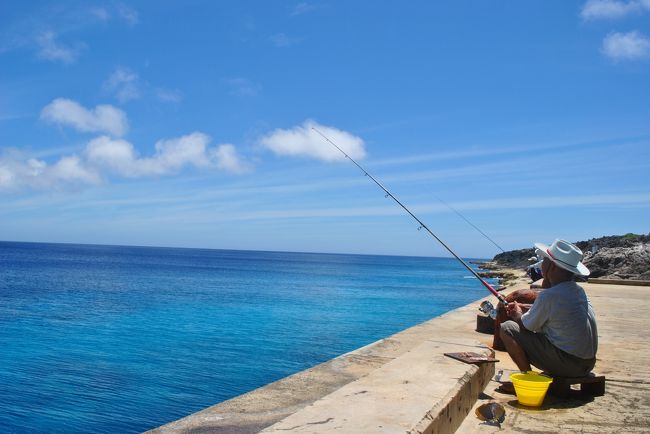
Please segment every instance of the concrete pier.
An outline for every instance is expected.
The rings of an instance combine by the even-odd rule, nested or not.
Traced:
[[[250,433],[254,432],[277,433],[289,431],[293,433],[398,433],[497,432],[499,428],[482,423],[474,414],[474,407],[494,399],[506,408],[506,418],[500,432],[650,432],[650,364],[646,361],[650,348],[647,336],[650,325],[650,288],[639,286],[584,284],[597,314],[600,342],[596,371],[607,376],[606,395],[592,399],[548,397],[541,409],[533,410],[518,406],[515,397],[493,391],[499,385],[492,380],[495,364],[468,365],[444,356],[445,352],[471,351],[488,354],[491,337],[474,331],[477,308],[481,300],[310,369],[153,430],[157,433]],[[506,353],[497,352],[496,370],[503,370],[506,377],[516,369]]]

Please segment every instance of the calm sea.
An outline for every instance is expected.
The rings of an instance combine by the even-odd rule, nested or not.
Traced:
[[[160,425],[261,386],[377,340],[487,295],[485,288],[453,259],[298,253],[0,242],[0,432],[91,432],[95,433],[138,432]]]

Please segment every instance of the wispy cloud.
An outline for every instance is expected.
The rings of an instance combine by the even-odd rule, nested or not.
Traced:
[[[118,15],[130,26],[134,26],[139,23],[139,15],[138,11],[134,9],[130,6],[123,3],[119,3],[116,7]]]
[[[183,97],[182,92],[176,89],[171,89],[163,88],[159,87],[154,90],[156,96],[160,101],[167,102],[177,103],[182,101]]]
[[[39,58],[50,61],[58,61],[69,64],[75,62],[79,55],[82,46],[78,44],[74,47],[62,43],[57,40],[57,35],[51,31],[47,31],[41,33],[36,36],[35,41],[38,47],[37,54]]]
[[[489,191],[512,191],[512,180],[517,179],[516,185],[535,193],[539,192],[540,179],[530,176],[530,168],[535,166],[545,156],[536,152],[525,152],[517,158],[505,157],[487,163],[482,157],[460,165],[455,163],[451,166],[446,162],[439,167],[429,165],[417,171],[412,168],[398,167],[393,171],[371,171],[380,181],[389,187],[408,192],[407,200],[415,202],[421,197],[431,197],[432,192],[446,189],[450,185],[473,183],[493,186],[498,184],[499,188],[488,188]],[[246,197],[263,196],[279,203],[284,202],[284,197],[305,194],[312,197],[327,196],[327,191],[346,191],[365,186],[373,187],[370,182],[351,165],[342,167],[340,173],[332,174],[332,168],[324,168],[326,174],[320,176],[315,167],[294,166],[293,170],[265,174],[263,184],[257,184],[253,178],[246,179],[254,184],[248,186],[222,187],[216,192],[202,193],[199,200],[208,200],[215,197]],[[559,150],[553,154],[553,158],[558,161],[556,173],[565,173],[572,178],[574,161],[581,161],[588,166],[599,167],[607,161],[608,169],[614,179],[633,173],[646,173],[650,165],[645,159],[646,153],[641,153],[638,164],[632,165],[625,161],[620,161],[612,155],[629,155],[645,145],[636,144],[620,146],[610,145],[605,149],[585,152],[583,148]],[[543,182],[549,189],[560,187],[568,182],[566,177],[554,174]],[[582,174],[581,179],[587,184],[596,183],[601,175],[595,172]],[[425,186],[424,190],[407,188],[414,185]],[[372,160],[363,165],[373,168]],[[306,182],[296,182],[295,179],[310,179]],[[462,179],[462,183],[454,182]],[[418,197],[417,191],[422,192]]]
[[[24,113],[7,113],[0,111],[0,122],[16,120],[17,119],[29,118],[33,116],[32,115]]]
[[[477,210],[489,210],[542,209],[572,207],[625,205],[642,205],[646,207],[650,206],[650,192],[627,193],[588,195],[525,197],[500,198],[496,197],[472,201],[454,202],[447,205],[439,203],[422,203],[410,204],[409,208],[419,215],[446,213],[454,212],[451,208],[462,211]],[[363,217],[370,216],[375,217],[401,215],[405,212],[393,204],[378,206],[323,207],[313,208],[289,208],[260,210],[252,212],[231,214],[223,218],[237,220],[254,220],[300,218],[314,218]]]
[[[140,20],[138,11],[131,6],[124,3],[118,3],[111,6],[91,6],[88,10],[88,15],[98,20],[105,22],[115,18],[124,21],[128,26],[132,27],[138,24]]]
[[[354,159],[363,159],[366,155],[363,139],[352,134],[333,127],[323,126],[312,120],[307,120],[302,124],[289,129],[277,129],[262,137],[259,142],[263,147],[268,148],[277,155],[298,157],[296,156],[308,157],[329,162],[346,160],[343,154],[326,141],[321,135],[313,129],[316,128]]]
[[[592,141],[576,142],[562,142],[541,144],[529,143],[520,143],[515,146],[505,147],[489,147],[485,146],[471,147],[466,147],[451,151],[442,151],[422,154],[418,154],[372,161],[369,164],[374,167],[399,165],[410,164],[417,164],[425,162],[434,161],[469,159],[473,158],[500,155],[513,155],[520,154],[529,155],[541,152],[600,148],[605,147],[609,147],[622,144],[642,144],[645,146],[650,138],[649,134],[641,136],[609,138]]]
[[[472,201],[458,202],[451,204],[456,210],[520,209],[558,208],[569,207],[598,206],[642,204],[646,206],[650,206],[650,192],[622,192],[613,194],[600,194],[553,196],[498,198],[484,199]],[[432,209],[440,209],[435,204]]]
[[[101,21],[107,21],[111,18],[111,14],[105,7],[101,7],[97,6],[95,7],[91,7],[89,10],[89,14],[94,17]]]
[[[634,0],[630,1],[612,0],[589,0],[584,5],[580,13],[581,17],[585,20],[610,19],[618,19],[634,13],[638,13],[650,10],[650,0]]]
[[[650,207],[650,192],[631,192],[621,194],[558,196],[544,196],[536,198],[526,197],[517,197],[503,198],[495,197],[472,201],[452,202],[449,206],[439,203],[410,203],[409,208],[419,217],[441,214],[453,213],[452,208],[459,211],[522,210],[537,210],[541,209],[628,206]],[[354,206],[288,207],[287,206],[250,210],[245,207],[238,208],[232,207],[223,208],[218,214],[204,212],[205,203],[198,203],[195,208],[188,202],[181,201],[177,203],[185,221],[209,222],[282,220],[295,219],[378,217],[386,217],[403,215],[404,211],[394,204],[363,206]],[[191,210],[198,210],[193,216]],[[166,209],[174,205],[166,204]],[[211,209],[217,205],[212,204]]]
[[[180,90],[163,87],[154,87],[145,80],[141,79],[138,73],[127,67],[118,66],[102,84],[102,90],[106,93],[114,95],[120,103],[125,103],[129,101],[149,97],[153,97],[160,101],[177,103],[183,100],[183,95]]]
[[[445,164],[439,167],[429,166],[422,170],[401,170],[395,174],[389,174],[381,177],[382,181],[392,184],[397,183],[427,183],[433,180],[439,180],[438,184],[459,179],[465,183],[473,180],[481,185],[503,181],[505,189],[515,179],[522,184],[532,179],[534,185],[539,183],[538,179],[530,176],[530,168],[535,166],[538,161],[550,158],[557,162],[552,169],[545,170],[547,174],[554,173],[558,176],[550,176],[545,179],[545,185],[566,182],[566,174],[572,173],[572,168],[575,161],[579,161],[583,164],[598,167],[606,164],[611,173],[617,173],[624,177],[626,173],[635,172],[642,173],[648,170],[650,164],[640,158],[636,164],[630,164],[624,156],[634,152],[644,156],[646,152],[639,152],[640,147],[632,145],[611,145],[600,152],[585,152],[584,149],[576,148],[557,149],[551,154],[545,154],[541,152],[534,152],[514,157],[507,157],[496,159],[473,159],[469,161],[451,165]],[[600,175],[595,173],[586,173],[583,177],[584,182],[592,176],[596,183]]]
[[[105,132],[118,137],[123,136],[128,131],[128,123],[126,115],[123,111],[110,105],[99,105],[92,109],[87,109],[75,101],[63,98],[59,98],[54,100],[41,110],[41,119],[51,123],[69,126],[83,132]]]
[[[278,48],[284,48],[296,44],[299,40],[295,38],[291,38],[283,33],[279,33],[269,37],[274,46]]]
[[[66,63],[74,63],[87,47],[85,43],[74,36],[91,27],[96,27],[100,24],[105,25],[121,20],[131,27],[136,25],[139,21],[138,11],[125,3],[104,2],[101,6],[87,4],[80,2],[73,7],[59,6],[47,3],[41,7],[31,8],[28,14],[4,25],[0,32],[0,53],[23,49],[34,50],[37,57],[43,60]]]
[[[636,30],[628,33],[622,33],[614,32],[607,35],[604,39],[602,49],[603,54],[614,61],[625,60],[636,60],[650,58],[650,39]]]
[[[103,88],[107,91],[115,94],[116,97],[122,104],[131,100],[139,99],[141,95],[138,75],[133,71],[124,67],[117,67],[103,84]]]
[[[230,93],[234,95],[250,97],[251,96],[256,96],[261,90],[261,86],[257,83],[245,78],[241,77],[231,78],[222,81],[230,88]]]
[[[313,11],[319,8],[320,6],[316,4],[312,3],[304,2],[300,2],[294,6],[291,12],[292,17],[293,16],[302,15]]]
[[[81,4],[76,8],[61,8],[56,18],[58,22],[64,23],[69,31],[79,30],[92,25],[96,25],[97,22],[105,23],[121,21],[132,27],[138,24],[140,20],[138,11],[129,4],[117,2],[101,2],[104,3],[100,5],[86,4]]]

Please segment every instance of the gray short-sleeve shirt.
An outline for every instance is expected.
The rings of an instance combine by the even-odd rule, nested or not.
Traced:
[[[554,346],[572,355],[585,359],[595,358],[598,344],[597,327],[593,309],[583,289],[576,282],[567,281],[541,291],[530,310],[523,315],[521,319],[523,325],[530,331],[543,333]]]

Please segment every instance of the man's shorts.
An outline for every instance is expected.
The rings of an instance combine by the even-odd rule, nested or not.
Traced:
[[[574,377],[578,377],[586,375],[592,370],[595,364],[595,358],[591,359],[583,359],[572,355],[554,346],[546,337],[543,333],[534,333],[521,326],[514,321],[510,320],[501,324],[501,331],[514,339],[524,350],[531,364],[552,376]]]

